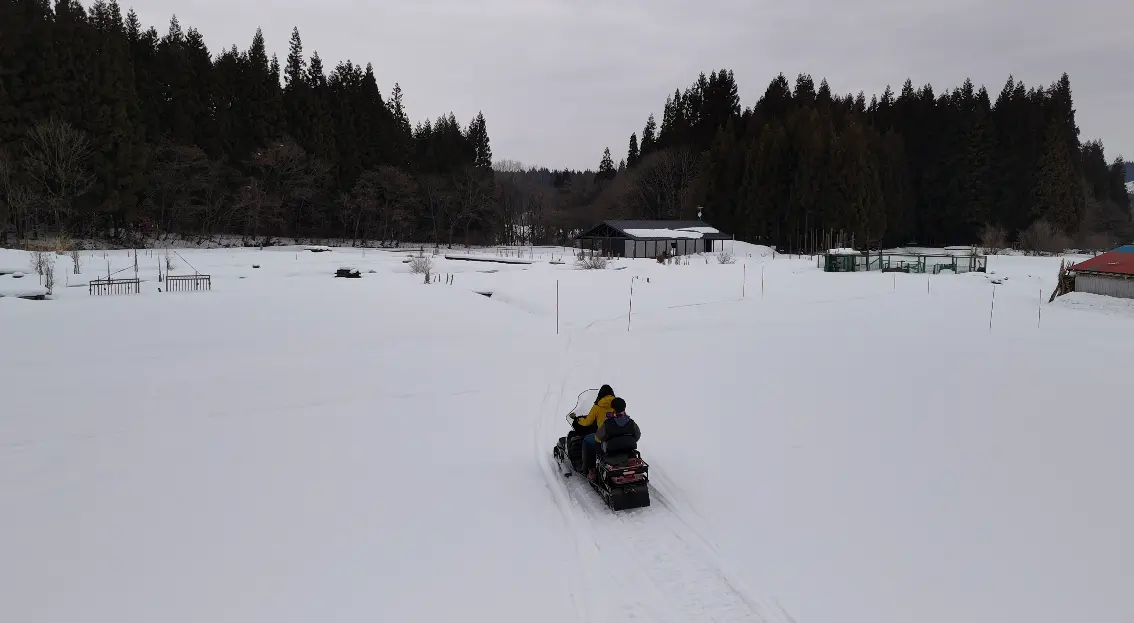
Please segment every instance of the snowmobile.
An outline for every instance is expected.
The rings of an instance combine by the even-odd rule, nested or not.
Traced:
[[[611,510],[617,511],[650,506],[648,486],[648,465],[641,457],[634,437],[616,437],[600,444],[596,458],[596,478],[589,483]],[[582,430],[577,427],[569,412],[566,418],[573,426],[566,436],[560,437],[553,451],[553,455],[565,476],[569,477],[574,473],[579,473],[587,481],[586,471],[582,465],[582,445],[584,436],[594,430]],[[599,392],[596,388],[580,393],[575,409],[570,413],[585,414],[594,403]]]

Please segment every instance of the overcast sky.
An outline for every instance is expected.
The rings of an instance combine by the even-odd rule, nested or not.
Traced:
[[[692,83],[699,73],[727,67],[735,72],[743,107],[752,105],[780,71],[793,83],[800,72],[827,79],[835,93],[880,94],[888,83],[897,91],[908,76],[916,86],[930,82],[938,93],[970,77],[996,97],[1010,73],[1030,86],[1051,84],[1065,71],[1070,75],[1082,140],[1102,138],[1108,158],[1134,156],[1134,0],[555,0],[144,0],[119,0],[125,10],[133,6],[143,23],[164,34],[174,12],[184,28],[198,27],[214,55],[221,47],[247,48],[257,27],[263,28],[269,50],[285,61],[291,28],[298,25],[307,57],[317,49],[329,73],[337,61],[372,62],[384,95],[399,81],[412,123],[452,111],[465,126],[480,110],[486,115],[494,156],[552,168],[597,168],[604,146],[610,146],[616,162],[625,156],[630,132],[640,131],[651,111],[659,117],[667,95]]]

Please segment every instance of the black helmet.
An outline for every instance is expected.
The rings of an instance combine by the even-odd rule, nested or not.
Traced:
[[[624,399],[620,397],[615,397],[611,403],[611,407],[615,413],[621,413],[625,412],[626,407],[626,403]]]

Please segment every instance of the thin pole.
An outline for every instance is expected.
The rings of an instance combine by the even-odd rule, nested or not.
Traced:
[[[559,279],[556,282],[556,334],[559,335]]]
[[[744,299],[746,295],[746,264],[743,264],[742,293],[742,299]]]
[[[1039,298],[1037,302],[1037,328],[1039,328],[1042,322],[1042,298],[1043,291],[1041,287],[1039,290]]]
[[[992,294],[992,299],[990,313],[990,318],[989,323],[990,331],[992,328],[993,319],[995,304],[995,295],[996,287],[994,284]]]
[[[761,296],[763,299],[764,295],[764,267],[762,264],[761,271]]]
[[[630,284],[629,308],[628,309],[628,323],[627,327],[628,333],[630,330],[630,324],[632,312],[632,305],[633,283],[633,279]]]

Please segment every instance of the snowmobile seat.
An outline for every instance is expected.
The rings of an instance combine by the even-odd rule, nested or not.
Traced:
[[[625,435],[621,435],[608,439],[602,443],[602,447],[604,454],[611,455],[621,455],[628,454],[637,449],[637,443],[632,436]]]

